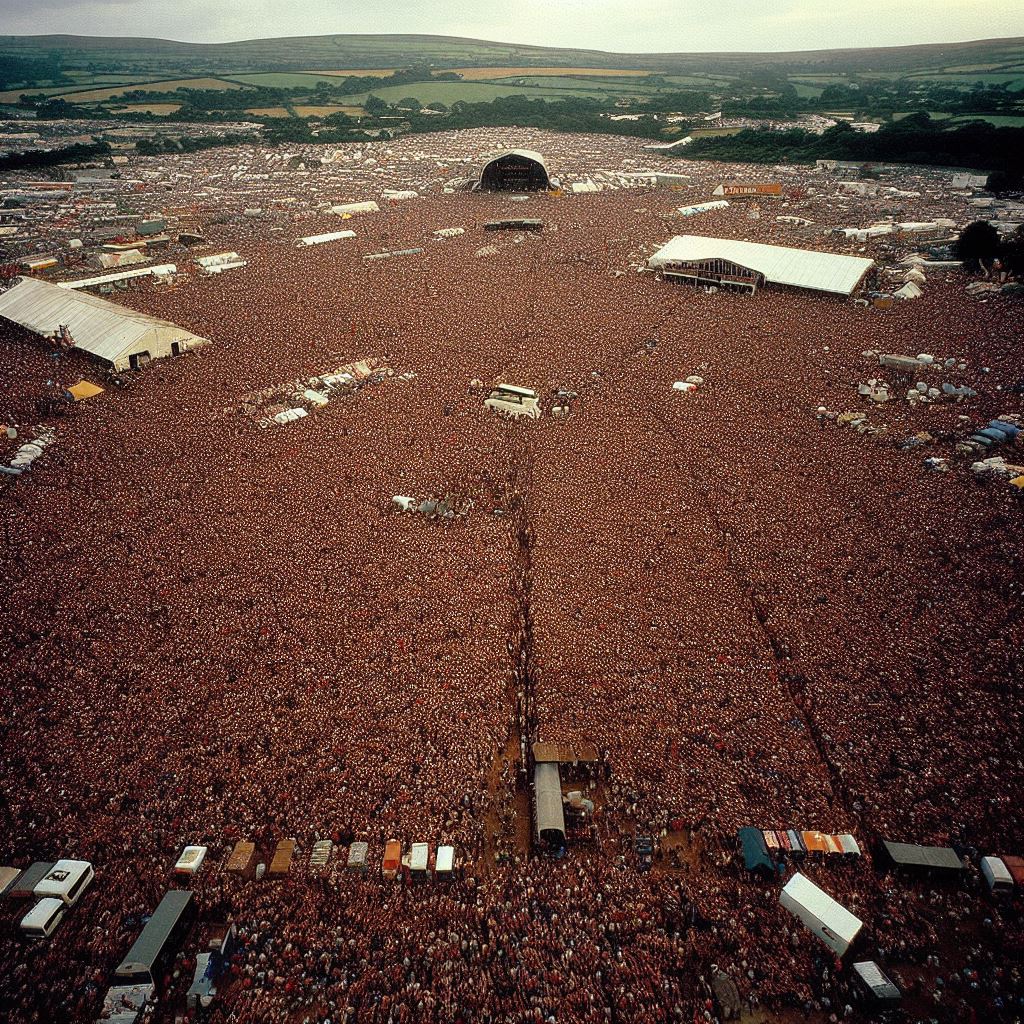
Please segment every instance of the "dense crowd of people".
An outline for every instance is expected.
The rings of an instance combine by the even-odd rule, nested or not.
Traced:
[[[914,1020],[1016,1020],[1024,1007],[1020,968],[1004,955],[1023,938],[1018,904],[993,905],[975,881],[945,887],[878,874],[869,855],[874,839],[957,845],[979,854],[1021,851],[1021,506],[1009,487],[967,473],[930,474],[921,463],[994,415],[1020,411],[1019,311],[1007,301],[968,300],[960,277],[933,275],[922,299],[883,311],[821,296],[766,290],[752,297],[677,288],[634,269],[676,230],[670,190],[556,197],[434,194],[352,219],[356,239],[296,251],[293,236],[337,228],[337,218],[311,217],[271,235],[258,220],[203,225],[211,244],[241,252],[246,268],[117,295],[117,301],[193,329],[213,344],[149,368],[59,420],[59,444],[0,497],[6,597],[0,644],[8,686],[0,758],[6,777],[0,861],[17,865],[69,855],[93,861],[97,880],[48,945],[16,939],[18,909],[5,903],[0,949],[0,1013],[11,1022],[92,1021],[115,967],[173,879],[170,868],[186,843],[209,846],[208,866],[192,881],[205,921],[235,920],[240,944],[208,1018],[220,1022],[668,1022],[718,1019],[711,978],[720,970],[734,980],[747,1010],[829,1021],[865,1017],[848,970],[778,905],[778,885],[751,881],[737,862],[732,838],[740,825],[855,833],[866,852],[860,862],[811,864],[806,872],[866,923],[868,947],[904,987]],[[553,861],[530,853],[519,740],[597,745],[604,767],[594,786],[596,839]],[[969,369],[927,371],[980,392],[971,402],[914,408],[896,401],[869,411],[885,432],[867,436],[815,417],[816,408],[862,408],[857,381],[886,374],[864,351],[956,355]],[[262,429],[242,409],[244,395],[297,383],[371,356],[392,370],[294,423]],[[1,418],[25,431],[54,365],[36,337],[0,326]],[[384,883],[377,870],[385,841],[455,844],[461,877],[447,884]],[[300,845],[291,876],[279,881],[228,876],[221,868],[236,839],[256,841],[263,861],[286,836]],[[804,236],[736,203],[700,229],[726,237],[811,245]],[[536,388],[546,414],[538,421],[503,419],[484,409],[477,381]],[[392,495],[471,497],[471,511],[450,524],[393,511]],[[170,1021],[189,981],[193,940],[155,1017]],[[496,216],[543,218],[541,235],[481,231]],[[630,842],[637,833],[660,839],[653,871],[639,873]],[[329,837],[340,851],[323,875],[305,867],[312,843]],[[348,871],[342,852],[354,840],[371,843],[369,872]],[[423,253],[366,262],[367,253],[420,247]],[[77,352],[62,367],[100,378]],[[671,389],[690,373],[704,380],[691,394]],[[926,430],[929,444],[906,451],[899,442]],[[466,234],[435,241],[433,231],[454,225]],[[561,390],[570,415],[548,415]]]

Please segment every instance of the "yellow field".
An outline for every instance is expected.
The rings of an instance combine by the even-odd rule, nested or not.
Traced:
[[[129,104],[111,107],[111,109],[119,113],[148,113],[156,115],[167,115],[175,113],[181,108],[181,104],[171,103],[154,103],[150,104]]]
[[[283,107],[263,107],[259,108],[247,108],[245,112],[256,116],[277,117],[290,117],[289,112]]]
[[[536,67],[470,67],[468,68],[440,69],[442,71],[453,71],[461,75],[465,81],[476,81],[514,77],[544,77],[580,75],[618,77],[648,77],[651,72],[639,70],[605,69],[594,68]]]
[[[129,83],[120,86],[82,91],[66,91],[61,94],[62,98],[72,101],[97,101],[106,100],[123,94],[128,91],[160,92],[171,92],[180,88],[188,88],[218,90],[239,89],[240,85],[223,81],[216,78],[206,77],[157,82]]]
[[[325,117],[338,112],[353,116],[358,116],[364,113],[363,107],[355,106],[325,105],[318,106],[313,105],[297,105],[293,108],[300,117],[319,116]]]
[[[333,77],[384,77],[392,75],[395,69],[360,69],[338,70],[306,70],[300,73],[306,74]]]

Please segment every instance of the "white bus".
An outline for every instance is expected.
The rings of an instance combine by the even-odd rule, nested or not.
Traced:
[[[67,904],[61,899],[54,897],[49,897],[40,900],[22,919],[20,923],[21,930],[26,937],[35,940],[41,940],[49,938],[60,924],[68,908]]]
[[[33,895],[39,898],[54,897],[61,900],[68,906],[73,906],[78,900],[94,878],[94,870],[90,862],[67,859],[57,860],[48,873],[34,886]]]

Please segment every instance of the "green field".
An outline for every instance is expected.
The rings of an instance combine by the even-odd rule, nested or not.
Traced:
[[[693,74],[691,75],[668,75],[663,77],[670,87],[693,88],[700,89],[725,86],[735,79],[725,76],[706,74]]]
[[[957,124],[973,121],[985,121],[996,127],[1024,127],[1024,111],[1020,115],[1006,114],[972,113],[953,115],[949,113],[940,111],[927,111],[933,120]],[[892,121],[899,121],[916,112],[910,111],[893,113]]]
[[[23,86],[21,87],[0,91],[0,102],[17,102],[18,98],[23,94],[27,94],[36,95],[41,94],[49,96],[67,92],[67,87],[58,87],[38,88],[34,86]]]
[[[737,134],[743,130],[741,127],[727,127],[723,128],[704,128],[688,129],[685,134],[695,139],[705,138],[724,137]]]
[[[972,89],[977,82],[989,86],[1006,84],[1011,89],[1024,89],[1024,71],[993,73],[965,73],[961,74],[941,73],[925,73],[908,76],[908,82],[928,82],[966,89]]]
[[[549,94],[587,96],[598,99],[630,97],[643,97],[657,92],[655,87],[641,84],[631,79],[602,80],[580,76],[538,77],[527,76],[471,83],[447,83],[452,84],[491,85],[505,90],[505,94],[521,93],[536,98],[547,98]]]
[[[71,90],[62,92],[61,96],[70,101],[106,101],[122,96],[127,92],[134,91],[153,93],[174,92],[181,89],[218,90],[235,90],[245,88],[241,84],[214,77],[208,76],[198,78],[163,80],[152,82],[137,82],[104,88],[85,88],[78,86]]]
[[[950,123],[957,124],[977,120],[985,121],[996,127],[1009,127],[1020,128],[1024,127],[1024,113],[1018,116],[1012,115],[975,114],[959,115],[950,119]]]

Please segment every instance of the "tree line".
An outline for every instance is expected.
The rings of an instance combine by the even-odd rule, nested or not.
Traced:
[[[994,127],[986,121],[973,121],[946,128],[922,112],[883,126],[875,133],[860,132],[844,121],[818,135],[802,129],[774,131],[767,128],[747,129],[733,135],[698,139],[685,148],[685,158],[757,163],[812,163],[819,159],[835,159],[854,162],[888,162],[972,168],[1018,175],[1024,163],[1024,128]]]

